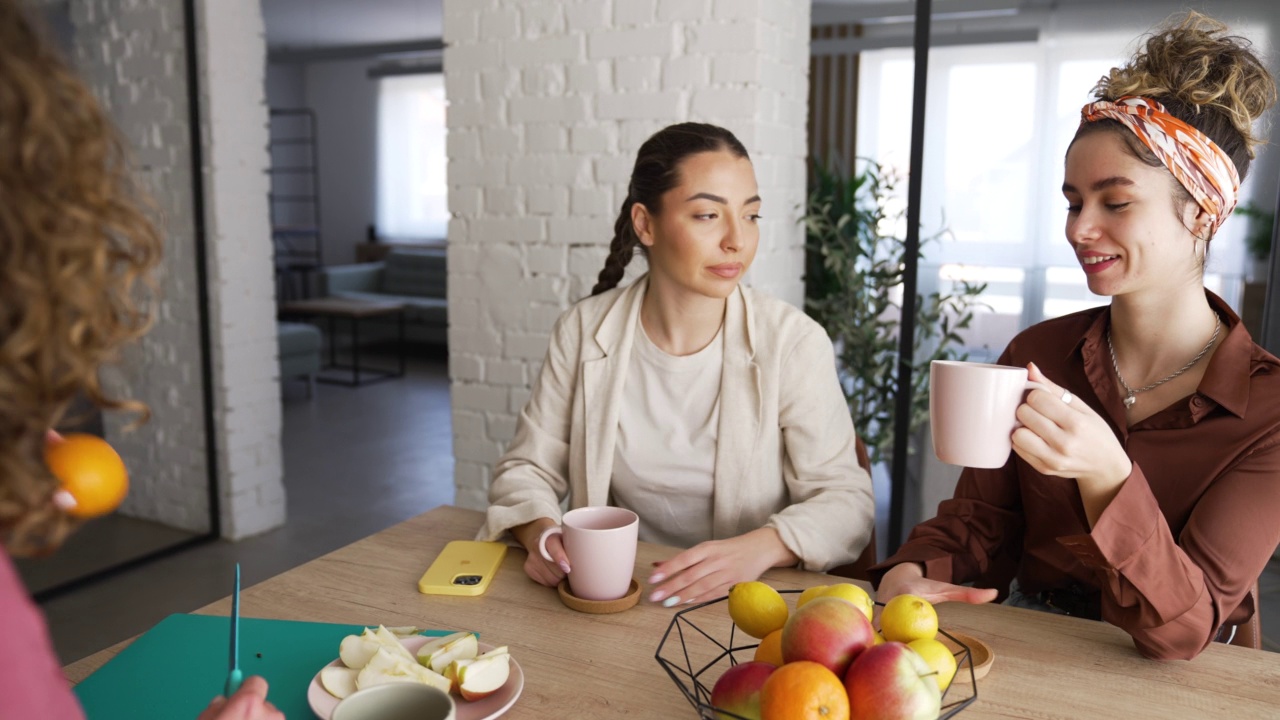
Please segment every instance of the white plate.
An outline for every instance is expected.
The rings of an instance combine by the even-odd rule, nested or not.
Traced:
[[[457,708],[456,720],[490,720],[504,714],[515,702],[521,693],[523,686],[523,672],[513,657],[510,661],[510,674],[507,682],[495,692],[486,697],[476,701],[466,701],[454,695]],[[321,720],[328,720],[339,700],[324,689],[320,683],[320,672],[318,671],[310,684],[308,691],[308,700],[312,709]],[[413,654],[428,641],[432,639],[425,636],[416,635],[408,638],[401,638],[401,644]],[[479,642],[479,648],[481,652],[492,650],[494,646]],[[339,658],[324,667],[345,667]]]

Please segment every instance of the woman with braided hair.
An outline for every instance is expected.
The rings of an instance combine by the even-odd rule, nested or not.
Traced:
[[[1195,12],[1150,36],[1136,56],[1101,80],[1066,155],[1063,191],[1069,205],[1066,233],[1093,293],[1112,297],[1110,305],[1042,322],[1015,337],[998,362],[1029,368],[1031,378],[1049,389],[1031,391],[1017,413],[1022,426],[1013,432],[1014,455],[1002,469],[964,469],[952,500],[940,504],[937,517],[918,526],[897,553],[872,571],[882,601],[904,592],[936,601],[986,602],[1008,591],[1010,604],[1104,620],[1126,630],[1143,656],[1189,660],[1215,640],[1227,640],[1259,610],[1250,592],[1280,538],[1280,360],[1255,344],[1231,308],[1203,285],[1204,262],[1212,238],[1236,205],[1239,186],[1253,155],[1252,123],[1276,100],[1276,85],[1245,40],[1227,35],[1227,27]]]
[[[539,538],[559,521],[563,500],[571,507],[617,505],[638,513],[640,540],[688,548],[654,568],[650,600],[670,606],[714,598],[735,582],[753,580],[770,567],[797,565],[817,571],[854,560],[869,541],[874,513],[869,476],[856,464],[856,436],[836,375],[832,345],[823,329],[796,307],[740,285],[758,249],[760,200],[752,164],[743,145],[727,129],[684,122],[659,131],[641,145],[605,266],[590,297],[576,304],[557,320],[541,373],[520,416],[514,441],[496,465],[483,539],[496,539],[508,532],[530,552],[524,568],[534,581],[554,587],[571,568],[557,534],[548,536],[549,563],[538,552]],[[616,287],[636,253],[646,257],[649,272],[625,287]]]

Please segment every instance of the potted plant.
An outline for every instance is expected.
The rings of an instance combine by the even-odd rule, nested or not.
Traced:
[[[838,371],[856,431],[866,444],[873,464],[891,456],[897,391],[900,302],[905,265],[905,240],[895,230],[904,212],[892,210],[889,203],[898,180],[873,161],[860,159],[853,174],[816,163],[805,213],[801,219],[806,228],[806,311],[826,329],[836,349]],[[914,335],[916,351],[913,367],[913,390],[910,426],[913,436],[928,418],[928,365],[934,360],[967,358],[959,349],[963,341],[959,332],[970,326],[978,297],[987,285],[961,282],[952,290],[917,297]],[[942,233],[921,240],[922,258],[925,243],[936,240]]]
[[[1248,229],[1245,239],[1246,249],[1250,264],[1246,271],[1246,279],[1255,282],[1264,282],[1268,274],[1268,266],[1274,230],[1274,213],[1264,210],[1251,201],[1238,206],[1235,211],[1239,215],[1249,218]]]

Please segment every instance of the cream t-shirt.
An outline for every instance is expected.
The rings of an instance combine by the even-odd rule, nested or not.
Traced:
[[[632,510],[639,515],[639,540],[680,547],[689,547],[712,538],[712,502],[719,417],[720,386],[724,353],[724,326],[708,346],[694,354],[680,357],[666,354],[649,339],[639,321],[622,399],[610,490],[611,504]]]

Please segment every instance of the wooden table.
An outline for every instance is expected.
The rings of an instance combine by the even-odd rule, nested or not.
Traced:
[[[350,379],[323,375],[316,377],[317,381],[354,387],[373,382],[403,377],[406,371],[405,326],[405,304],[395,301],[369,301],[335,297],[298,300],[286,303],[279,308],[280,316],[327,317],[329,356],[328,364],[321,370],[330,369],[348,370],[352,373]],[[391,370],[361,367],[360,356],[361,347],[359,329],[361,320],[395,315],[397,319],[397,370]],[[348,365],[338,364],[337,356],[336,318],[345,318],[349,320],[352,343],[351,347],[352,363]]]
[[[562,606],[554,590],[533,584],[523,573],[524,552],[512,550],[485,596],[470,598],[421,595],[415,581],[448,540],[472,538],[482,522],[481,513],[443,506],[242,591],[241,611],[245,616],[327,622],[400,625],[477,630],[489,642],[507,644],[526,674],[523,695],[505,717],[517,720],[532,718],[693,718],[697,715],[653,656],[674,612],[646,602],[616,615],[584,615]],[[1103,623],[1001,606],[973,606],[951,603],[938,606],[942,626],[986,640],[997,656],[989,676],[978,682],[978,701],[960,713],[959,718],[1265,718],[1280,714],[1280,655],[1215,643],[1193,662],[1156,662],[1139,657],[1126,633]],[[779,568],[764,577],[779,590],[832,582],[829,576]],[[64,668],[72,683],[83,679],[122,649],[126,641]],[[644,578],[652,561],[671,556],[673,549],[641,543],[635,576]],[[228,615],[229,599],[223,599],[197,612]]]

